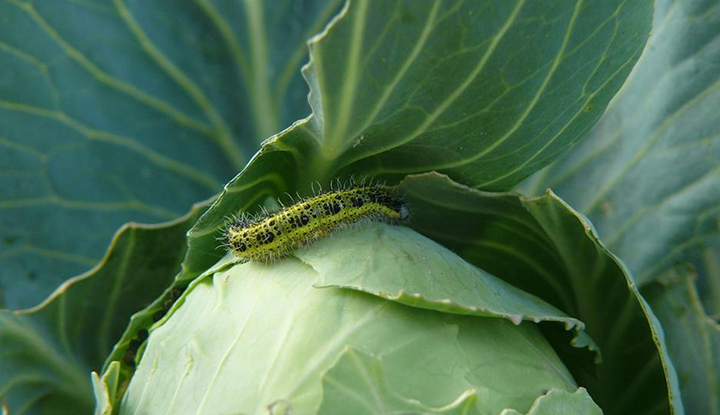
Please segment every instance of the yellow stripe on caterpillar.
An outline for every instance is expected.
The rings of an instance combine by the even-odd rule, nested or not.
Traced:
[[[409,212],[407,206],[391,187],[375,185],[360,185],[341,190],[334,190],[305,199],[271,214],[255,217],[244,216],[231,222],[225,230],[224,239],[225,246],[236,256],[258,262],[269,262],[286,256],[297,249],[329,235],[336,230],[365,221],[382,221],[390,223],[403,223],[409,219]]]

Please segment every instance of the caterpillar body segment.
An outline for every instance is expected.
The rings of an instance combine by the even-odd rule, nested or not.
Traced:
[[[345,189],[333,190],[299,201],[276,212],[258,217],[243,217],[233,220],[225,230],[224,243],[233,254],[241,258],[259,262],[270,262],[288,255],[297,249],[329,235],[339,229],[369,221],[380,221],[397,224],[406,222],[409,218],[409,210],[404,202],[391,187],[374,185],[357,185]]]

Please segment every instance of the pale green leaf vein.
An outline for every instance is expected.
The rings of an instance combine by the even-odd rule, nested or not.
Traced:
[[[695,97],[667,116],[661,124],[648,137],[644,144],[637,152],[624,166],[616,168],[617,173],[605,181],[603,186],[596,192],[594,197],[587,202],[581,210],[589,215],[600,206],[602,202],[615,185],[629,172],[631,168],[641,161],[652,148],[657,141],[661,138],[663,133],[681,116],[708,96],[720,89],[720,78]]]
[[[434,27],[435,21],[441,2],[440,0],[435,0],[429,14],[422,31],[411,52],[401,66],[390,83],[384,89],[382,94],[371,111],[366,120],[358,130],[360,132],[369,126],[376,118],[378,114],[384,106],[398,84],[404,77],[406,73],[416,60],[426,43]]]
[[[478,153],[469,158],[457,162],[444,165],[440,168],[449,168],[462,166],[477,160],[483,157],[497,148],[513,135],[519,128],[535,107],[563,59],[565,50],[572,33],[583,2],[583,0],[578,0],[568,25],[560,47],[555,57],[549,70],[535,94],[526,108],[507,132],[492,144],[488,146]]]
[[[258,136],[264,139],[275,133],[279,128],[278,109],[273,103],[270,81],[268,74],[269,61],[267,41],[267,34],[265,30],[265,20],[263,10],[264,3],[259,1],[244,1],[246,10],[247,24],[250,34],[250,51],[252,58],[252,76],[245,79],[251,93],[252,107],[258,123]]]
[[[372,152],[364,156],[367,158],[388,151],[411,141],[425,132],[433,123],[442,114],[461,96],[472,83],[482,72],[490,58],[505,35],[514,24],[526,0],[522,0],[517,2],[515,7],[501,28],[493,37],[487,49],[477,64],[470,73],[450,95],[430,114],[426,117],[425,121],[407,136],[394,142],[388,147],[380,147]]]
[[[78,63],[98,81],[128,95],[139,102],[166,115],[180,125],[212,137],[215,133],[207,125],[196,120],[165,102],[103,71],[61,37],[34,8],[31,4],[21,2],[14,0],[2,0],[14,5],[26,12],[51,39],[56,42],[67,55]]]
[[[232,351],[242,338],[249,321],[253,318],[257,305],[257,303],[255,303],[240,326],[237,334],[233,340],[229,345],[227,349],[218,362],[215,371],[207,384],[205,392],[198,406],[197,415],[204,413],[203,410],[205,406],[216,381],[219,379],[220,372],[225,365],[225,363],[230,357]]]
[[[358,2],[358,9],[354,14],[351,37],[349,41],[348,55],[345,61],[345,75],[341,90],[340,101],[338,107],[338,118],[331,132],[325,127],[324,136],[324,142],[323,150],[326,154],[326,159],[332,159],[343,150],[342,142],[351,116],[355,92],[359,82],[358,69],[365,28],[365,21],[369,4],[368,0]]]
[[[245,159],[240,150],[233,140],[231,133],[225,121],[201,89],[179,68],[167,58],[150,39],[122,0],[113,0],[122,18],[143,49],[157,64],[163,70],[181,87],[190,95],[207,116],[218,132],[209,136],[219,144],[236,167],[243,166]]]
[[[64,112],[58,111],[0,100],[0,107],[58,121],[75,130],[89,139],[108,142],[130,149],[153,163],[190,179],[212,190],[216,190],[221,187],[220,183],[211,176],[192,167],[160,154],[154,151],[132,138],[91,128],[70,117]]]

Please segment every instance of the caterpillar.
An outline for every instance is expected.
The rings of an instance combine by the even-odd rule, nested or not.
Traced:
[[[231,221],[225,230],[223,241],[228,250],[238,257],[257,262],[270,262],[288,255],[295,250],[326,236],[339,229],[366,221],[381,221],[397,224],[405,223],[410,218],[407,206],[394,188],[382,185],[353,185],[345,189],[333,190],[301,200],[274,213],[257,216],[243,215]]]

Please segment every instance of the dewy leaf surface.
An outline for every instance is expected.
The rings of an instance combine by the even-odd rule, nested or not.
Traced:
[[[720,211],[720,116],[720,8],[716,0],[657,0],[656,5],[655,26],[646,50],[629,78],[589,137],[558,162],[541,173],[525,186],[525,190],[538,193],[546,187],[550,187],[579,211],[590,217],[606,245],[626,263],[641,286],[681,259],[696,255],[703,244],[716,242],[719,233],[718,218]]]
[[[317,415],[333,415],[341,413],[345,415],[392,414],[418,414],[479,415],[483,414],[476,404],[477,398],[476,391],[471,389],[462,394],[454,401],[443,407],[431,408],[423,405],[419,402],[406,399],[397,394],[388,387],[384,374],[381,360],[350,348],[345,351],[337,362],[322,378],[323,390],[323,399]]]
[[[306,40],[320,29],[341,6],[340,0],[226,2],[211,0],[161,2],[137,0],[0,0],[0,223],[0,306],[15,308],[34,306],[66,278],[91,268],[100,259],[114,231],[125,222],[155,223],[179,217],[195,202],[218,192],[226,181],[242,167],[263,140],[309,112],[306,85],[298,70],[307,57]]]
[[[86,414],[92,412],[93,394],[90,383],[90,370],[100,370],[103,361],[124,330],[130,315],[160,295],[178,271],[185,251],[185,234],[206,206],[198,205],[191,213],[171,223],[162,225],[126,225],[116,235],[105,258],[96,268],[65,283],[41,305],[33,309],[18,311],[0,310],[0,404],[6,404],[10,414]]]
[[[411,210],[415,229],[451,249],[472,263],[517,287],[539,297],[585,323],[585,329],[602,351],[603,363],[597,366],[597,374],[574,370],[573,374],[579,385],[586,388],[605,414],[682,414],[682,402],[674,369],[668,358],[661,327],[646,302],[640,295],[624,265],[601,244],[590,223],[553,194],[529,200],[515,194],[484,193],[458,185],[439,175],[427,174],[408,178],[401,185]],[[563,345],[553,341],[558,335],[548,334],[549,338],[567,365],[573,369],[573,350],[563,350]]]
[[[696,276],[690,267],[680,266],[668,271],[643,291],[661,323],[666,334],[667,345],[678,373],[686,414],[691,415],[713,414],[720,413],[720,325],[706,314],[701,304],[693,280]]]

